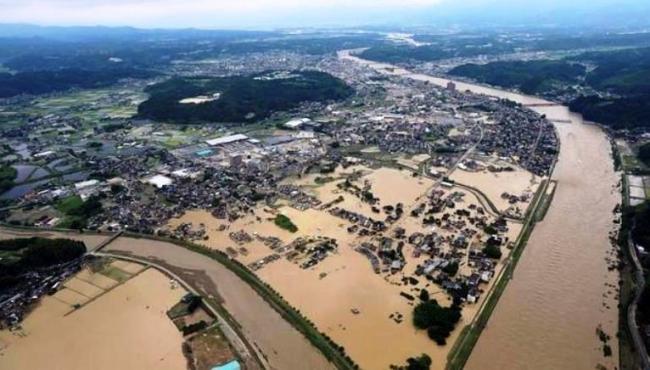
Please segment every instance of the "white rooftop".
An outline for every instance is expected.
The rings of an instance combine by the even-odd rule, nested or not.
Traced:
[[[293,136],[300,139],[311,139],[315,137],[315,133],[310,131],[299,131]]]
[[[187,169],[181,169],[171,172],[171,176],[182,178],[195,178],[198,174],[199,173],[195,171],[191,171]]]
[[[170,185],[174,182],[171,178],[161,175],[156,175],[146,180],[146,182],[155,186],[159,188]]]
[[[51,155],[55,154],[55,152],[51,150],[47,150],[39,153],[34,154],[34,157],[44,157],[51,156]]]
[[[207,140],[206,141],[207,145],[214,146],[226,144],[239,141],[247,140],[249,138],[245,135],[241,134],[234,134],[236,135],[231,135],[223,137]]]
[[[114,177],[112,178],[107,180],[107,183],[110,185],[121,185],[125,183],[125,181],[123,178],[119,177]]]
[[[80,190],[86,188],[97,185],[99,182],[99,181],[95,179],[91,179],[93,180],[89,180],[80,182],[74,184],[76,190]]]
[[[308,118],[296,118],[298,119],[293,119],[288,121],[284,123],[284,126],[290,128],[297,128],[301,126],[306,123],[310,122],[311,120]]]

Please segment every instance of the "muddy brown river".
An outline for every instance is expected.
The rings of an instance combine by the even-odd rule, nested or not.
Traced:
[[[608,137],[599,127],[585,122],[580,115],[573,114],[564,106],[538,106],[552,104],[542,99],[472,84],[455,82],[458,90],[505,98],[527,105],[536,104],[532,109],[554,121],[561,143],[559,158],[552,177],[558,181],[557,189],[551,206],[544,220],[537,224],[520,260],[512,279],[509,283],[466,365],[467,369],[594,369],[600,364],[610,370],[618,366],[618,342],[616,338],[618,323],[617,271],[608,271],[606,259],[614,258],[608,236],[615,226],[613,210],[621,198],[616,186],[619,178],[614,170]],[[386,73],[445,86],[449,80],[418,74],[393,66],[359,59],[344,51],[338,56],[364,64]],[[609,342],[613,353],[611,357],[604,357],[601,343],[595,332],[599,326],[613,338]]]

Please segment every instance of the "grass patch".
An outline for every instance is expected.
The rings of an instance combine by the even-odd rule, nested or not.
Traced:
[[[317,185],[321,185],[337,180],[333,177],[329,176],[319,176],[315,178],[314,181]]]
[[[172,320],[188,315],[194,312],[201,302],[201,297],[189,293],[185,296],[177,303],[171,308],[167,312],[168,317]]]
[[[118,283],[122,283],[128,280],[133,276],[129,273],[116,267],[111,265],[107,265],[103,270],[99,272],[101,274],[118,282]]]
[[[71,214],[82,207],[83,203],[84,203],[80,196],[74,195],[63,199],[59,201],[56,205],[56,209],[65,214]]]
[[[635,349],[633,340],[627,324],[627,310],[634,298],[634,291],[635,287],[634,280],[634,271],[629,263],[620,271],[620,276],[621,280],[620,287],[619,314],[619,326],[618,330],[620,370],[632,370],[641,368],[638,354]]]
[[[214,365],[224,363],[234,359],[234,354],[227,340],[216,325],[200,333],[189,340],[184,345],[184,349],[189,347],[190,357],[193,361],[197,369],[211,369]]]
[[[545,217],[551,204],[557,187],[557,183],[554,183],[551,193],[545,192],[541,197],[539,206],[536,210],[535,214],[535,218],[536,222],[542,221]]]

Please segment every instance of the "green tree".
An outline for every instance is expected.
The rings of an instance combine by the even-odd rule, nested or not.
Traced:
[[[274,222],[277,226],[290,232],[294,233],[298,231],[298,227],[286,216],[281,214],[277,214],[275,218]]]
[[[456,261],[450,263],[441,270],[451,276],[455,276],[459,269],[459,265],[458,262],[454,262]]]
[[[17,170],[10,166],[2,165],[4,166],[0,166],[0,193],[4,192],[10,189],[14,186],[14,181],[17,175]]]
[[[432,361],[430,357],[426,354],[423,353],[421,356],[407,359],[407,365],[406,369],[409,370],[429,370],[431,365],[432,365]]]
[[[649,142],[640,146],[638,152],[638,157],[645,165],[650,167],[650,142]]]
[[[486,245],[483,250],[483,253],[489,258],[496,259],[500,259],[502,255],[502,253],[499,246],[493,245]]]

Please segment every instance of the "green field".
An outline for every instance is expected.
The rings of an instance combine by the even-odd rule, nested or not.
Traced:
[[[147,97],[138,87],[131,89],[126,89],[120,86],[71,92],[55,96],[36,97],[32,102],[16,106],[11,113],[0,117],[0,123],[10,123],[20,120],[24,117],[36,117],[51,114],[63,115],[78,119],[89,127],[93,127],[99,121],[103,119],[129,118],[137,114],[137,105]]]
[[[623,169],[627,171],[630,170],[637,168],[644,168],[645,166],[636,156],[632,155],[622,155],[622,159]]]
[[[80,196],[74,195],[75,196],[70,196],[59,201],[56,206],[57,210],[65,214],[70,214],[81,208],[84,203]]]

